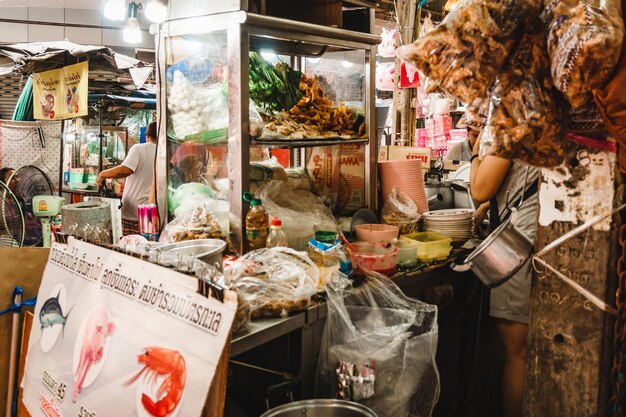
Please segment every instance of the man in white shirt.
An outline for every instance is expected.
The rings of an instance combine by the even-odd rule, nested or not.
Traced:
[[[150,192],[154,177],[154,167],[156,151],[157,135],[157,129],[156,122],[152,122],[147,126],[146,135],[147,140],[145,144],[137,144],[131,147],[124,161],[117,167],[102,171],[99,175],[97,180],[98,186],[101,186],[105,179],[113,179],[126,178],[122,199],[122,207],[121,211],[123,235],[139,234],[138,211],[138,205],[148,204]]]

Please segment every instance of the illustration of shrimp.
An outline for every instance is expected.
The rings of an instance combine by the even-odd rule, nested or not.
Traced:
[[[145,365],[136,375],[123,385],[128,386],[137,380],[141,375],[145,373],[147,377],[151,377],[150,384],[154,384],[159,376],[167,376],[158,389],[157,396],[154,400],[144,393],[142,395],[142,403],[147,412],[156,417],[164,417],[170,414],[176,407],[180,401],[185,387],[186,379],[186,366],[184,357],[177,351],[160,347],[150,347],[142,354],[138,355],[138,362]]]

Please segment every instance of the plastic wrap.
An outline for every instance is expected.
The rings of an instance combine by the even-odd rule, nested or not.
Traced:
[[[559,95],[552,83],[549,71],[549,63],[545,45],[545,34],[541,29],[537,29],[523,37],[496,81],[492,90],[487,121],[481,135],[481,155],[492,154],[503,157],[519,159],[534,166],[552,167],[558,165],[563,161],[565,154],[563,137],[564,131],[562,120],[564,103],[559,100]]]
[[[572,106],[579,107],[592,98],[591,90],[603,87],[608,81],[618,60],[624,35],[624,23],[621,17],[621,0],[553,0],[547,6],[542,16],[549,26],[548,39],[548,48],[551,60],[552,78],[557,89],[563,92]]]
[[[310,303],[311,296],[317,292],[319,277],[318,267],[311,261],[305,253],[282,247],[276,247],[268,249],[262,249],[250,252],[237,260],[225,272],[225,282],[237,291],[250,306],[252,318],[283,315],[307,308]]]
[[[257,191],[256,196],[261,199],[270,217],[282,219],[283,230],[287,236],[290,247],[299,250],[305,250],[310,237],[314,235],[315,226],[318,230],[337,231],[337,225],[330,209],[323,204],[319,197],[309,191],[292,189],[286,182],[278,181],[268,181]]]
[[[384,27],[381,36],[381,42],[378,46],[377,52],[379,56],[384,57],[393,57],[397,44],[397,34],[396,29],[388,30]]]
[[[619,140],[620,146],[620,161],[626,154],[624,151],[626,144],[626,44],[623,42],[621,56],[615,74],[609,82],[601,89],[594,90],[594,94],[595,102],[607,128],[613,136]],[[622,16],[626,19],[626,0],[622,0]],[[620,167],[625,170],[626,163]]]
[[[196,205],[189,203],[184,206],[178,208],[176,212],[176,218],[165,226],[164,234],[160,240],[164,242],[176,242],[199,239],[206,239],[210,238],[223,240],[227,242],[227,253],[234,253],[228,238],[216,216],[212,212],[211,204],[207,201],[204,202]],[[216,206],[212,209],[217,212]],[[226,213],[227,220],[228,213]]]
[[[288,178],[284,168],[278,161],[276,157],[273,157],[268,160],[263,161],[251,162],[250,165],[251,169],[250,176],[250,181],[265,181],[272,180],[287,181]]]
[[[498,74],[520,34],[521,29],[529,16],[537,13],[541,4],[541,0],[464,0],[433,30],[411,44],[398,48],[398,56],[414,64],[445,91],[469,105],[475,100],[483,98]]]
[[[392,188],[385,201],[381,214],[381,219],[383,224],[398,226],[400,235],[416,232],[418,222],[420,217],[415,203],[408,195],[394,188]]]
[[[327,289],[328,315],[322,340],[318,371],[318,395],[337,397],[358,401],[371,408],[381,417],[430,416],[437,401],[440,389],[438,372],[435,362],[438,334],[436,306],[407,298],[397,286],[387,277],[369,271],[363,285],[353,288],[348,279],[339,273]],[[358,370],[356,377],[345,373],[346,369]]]

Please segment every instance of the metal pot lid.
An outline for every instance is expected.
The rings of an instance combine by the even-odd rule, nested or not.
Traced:
[[[282,405],[272,409],[262,415],[261,417],[279,417],[290,411],[302,411],[302,415],[306,417],[306,410],[340,410],[356,412],[363,417],[377,417],[376,413],[372,410],[358,403],[348,401],[329,399],[314,399],[312,400],[304,400]]]

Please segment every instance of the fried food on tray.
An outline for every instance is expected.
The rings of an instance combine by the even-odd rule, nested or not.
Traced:
[[[269,139],[276,136],[292,139],[299,139],[333,137],[363,137],[366,133],[366,125],[362,122],[357,128],[357,117],[354,110],[342,104],[334,107],[332,101],[325,97],[316,77],[312,78],[303,75],[299,85],[303,95],[296,105],[287,111],[278,113],[274,116],[272,121],[265,126],[266,130],[261,138]]]

